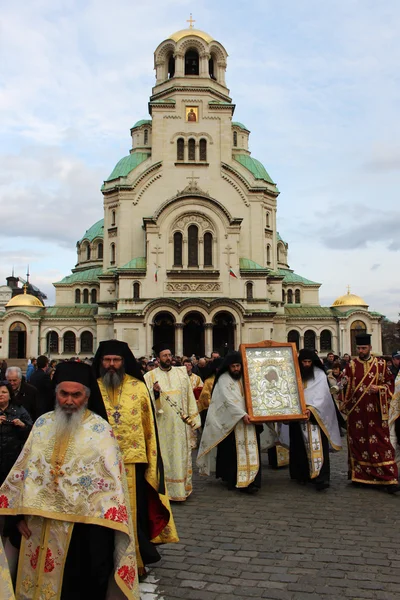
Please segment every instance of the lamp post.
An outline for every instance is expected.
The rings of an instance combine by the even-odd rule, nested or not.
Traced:
[[[48,356],[49,362],[50,364],[51,356],[51,337],[52,331],[50,328],[48,331]]]
[[[344,327],[342,327],[340,328],[341,336],[341,355],[343,358],[344,350]]]

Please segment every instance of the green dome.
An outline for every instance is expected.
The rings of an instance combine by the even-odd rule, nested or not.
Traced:
[[[98,282],[98,276],[103,274],[103,267],[96,267],[98,268],[87,269],[80,271],[74,273],[65,277],[57,283],[65,284],[86,283],[91,283]]]
[[[133,129],[140,126],[145,125],[151,125],[153,120],[143,119],[138,121],[133,125],[132,129]]]
[[[243,124],[239,122],[232,122],[232,126],[235,126],[239,128],[249,132],[250,130]]]
[[[85,233],[79,241],[80,244],[83,240],[87,240],[91,242],[96,238],[100,237],[103,238],[104,232],[104,219],[100,219],[100,220],[90,227]]]
[[[133,153],[123,158],[119,161],[106,181],[111,181],[118,178],[123,177],[127,177],[128,174],[143,162],[148,159],[151,155],[150,153],[139,152]]]
[[[274,183],[270,177],[263,164],[259,161],[246,154],[236,154],[232,157],[249,171],[251,172],[255,179],[259,180],[263,180],[274,185]]]

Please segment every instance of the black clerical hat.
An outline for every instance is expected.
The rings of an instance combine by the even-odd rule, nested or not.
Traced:
[[[93,360],[92,366],[97,377],[100,377],[100,369],[103,356],[110,355],[121,356],[124,360],[124,366],[125,373],[134,377],[139,380],[144,381],[140,368],[134,356],[127,343],[116,339],[112,339],[110,340],[102,341],[100,343]]]
[[[79,383],[90,389],[90,397],[88,401],[88,409],[97,414],[106,420],[108,420],[106,411],[102,397],[95,376],[91,367],[85,363],[81,362],[72,362],[71,361],[59,363],[56,367],[52,381],[54,387],[63,382],[74,382]]]
[[[372,345],[371,344],[371,334],[366,333],[362,333],[355,336],[356,344],[358,346]]]
[[[152,348],[156,356],[159,356],[160,353],[165,350],[171,350],[171,344],[167,342],[159,342],[155,344],[154,345]]]

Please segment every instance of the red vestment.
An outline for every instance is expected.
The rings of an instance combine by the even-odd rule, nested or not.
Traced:
[[[348,379],[348,383],[342,407],[342,412],[347,415],[348,448],[349,452],[349,477],[352,481],[368,484],[389,485],[398,483],[398,471],[395,459],[395,453],[390,440],[388,417],[390,400],[394,390],[394,384],[393,377],[384,360],[373,357],[365,361],[357,358],[349,363],[346,367],[345,373]],[[370,385],[380,386],[378,392],[371,391]]]

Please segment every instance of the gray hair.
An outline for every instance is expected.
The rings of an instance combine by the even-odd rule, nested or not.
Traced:
[[[6,376],[6,378],[14,372],[17,376],[19,380],[22,380],[22,372],[20,368],[16,366],[11,366],[6,369],[5,378]]]
[[[91,392],[90,388],[82,384],[84,388],[85,394],[88,399],[90,398]],[[56,395],[58,392],[59,388],[62,383],[58,383],[55,389]],[[79,383],[78,381],[77,383]]]

